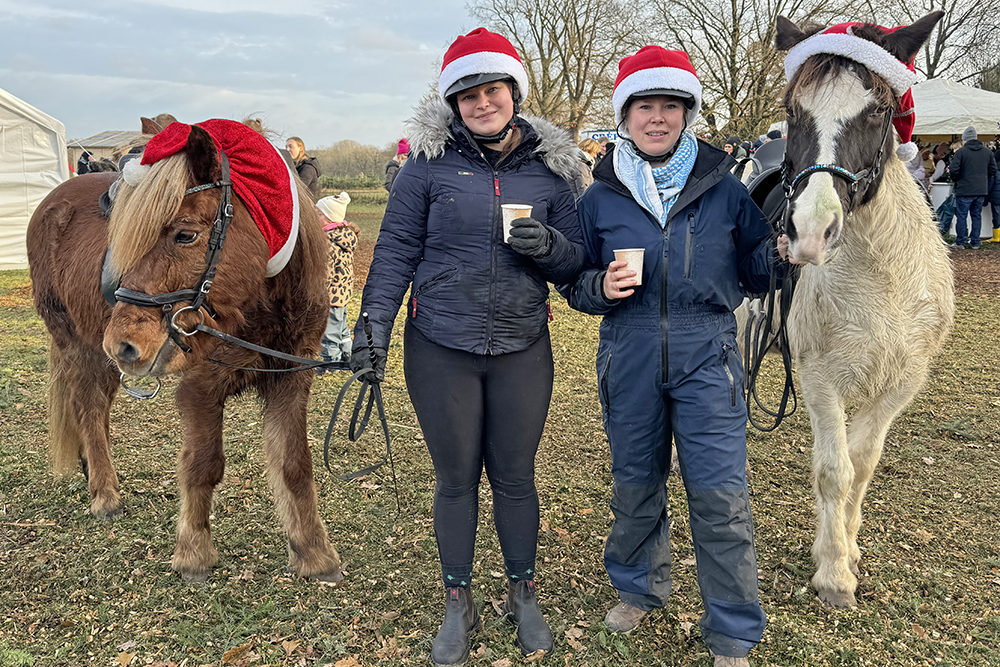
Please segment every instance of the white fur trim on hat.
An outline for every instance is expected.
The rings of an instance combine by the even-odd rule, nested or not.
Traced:
[[[503,53],[482,51],[460,57],[448,64],[442,71],[439,78],[438,90],[443,100],[447,89],[462,78],[475,74],[498,73],[508,74],[517,82],[520,95],[518,102],[522,103],[526,100],[529,88],[527,74],[522,63],[512,56]]]
[[[299,194],[294,175],[282,156],[281,163],[285,165],[289,175],[290,190],[292,199],[292,221],[289,235],[284,244],[268,261],[265,275],[269,278],[275,276],[286,266],[292,255],[297,241],[299,230]],[[281,155],[277,148],[272,146],[277,154]]]
[[[919,79],[915,72],[910,71],[904,63],[875,43],[848,33],[839,33],[829,34],[819,33],[804,40],[789,50],[784,62],[785,66],[786,79],[790,81],[799,67],[811,56],[819,54],[828,54],[839,55],[862,64],[885,79],[897,97],[905,92]]]
[[[122,176],[127,184],[133,187],[138,186],[140,182],[144,179],[151,169],[151,165],[144,165],[140,164],[141,160],[137,159],[133,159],[125,163],[122,170]]]
[[[685,117],[689,127],[697,117],[701,107],[702,86],[695,75],[685,69],[666,67],[657,67],[638,70],[625,78],[615,87],[612,102],[615,113],[616,126],[621,127],[623,106],[632,95],[648,90],[659,89],[671,89],[690,93],[695,97],[695,103],[692,109],[686,110]]]

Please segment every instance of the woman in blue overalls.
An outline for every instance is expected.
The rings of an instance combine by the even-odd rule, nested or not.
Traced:
[[[746,292],[767,291],[774,245],[769,225],[740,182],[729,171],[733,158],[701,141],[688,129],[700,110],[701,86],[686,53],[650,45],[621,61],[612,99],[621,140],[595,170],[595,183],[577,204],[590,265],[573,285],[562,288],[574,309],[603,316],[597,360],[600,400],[612,457],[614,523],[605,548],[605,566],[620,598],[604,620],[613,632],[630,632],[650,610],[664,606],[670,591],[669,526],[665,480],[670,466],[671,441],[675,442],[688,499],[700,588],[705,607],[700,629],[719,666],[748,665],[747,654],[760,640],[766,622],[758,597],[753,525],[746,481],[746,415],[742,387],[744,372],[736,344],[734,311]],[[615,261],[614,249],[643,248],[644,258],[641,277],[622,261]]]

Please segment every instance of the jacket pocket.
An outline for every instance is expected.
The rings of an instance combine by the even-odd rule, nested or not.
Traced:
[[[609,352],[599,377],[599,399],[605,416],[607,416],[609,409],[610,394],[609,389],[609,379],[608,375],[613,352]]]
[[[737,406],[737,389],[735,380],[735,376],[730,365],[730,359],[734,352],[734,348],[728,344],[724,343],[722,355],[722,365],[729,384],[729,389],[732,409]]]
[[[417,318],[417,300],[418,296],[423,295],[440,287],[444,284],[448,282],[458,274],[458,267],[453,267],[436,274],[423,282],[411,295],[410,318]]]
[[[684,279],[687,280],[691,279],[693,260],[694,246],[695,214],[693,211],[688,213],[687,220],[688,223],[687,227],[685,244]]]

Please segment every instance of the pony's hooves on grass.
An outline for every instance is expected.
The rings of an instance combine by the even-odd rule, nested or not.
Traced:
[[[824,590],[818,592],[818,596],[823,603],[829,606],[837,608],[857,608],[857,603],[854,593],[849,591],[842,591]]]
[[[344,580],[344,575],[342,571],[338,569],[339,570],[329,573],[315,575],[308,578],[311,580],[329,583],[338,583]]]
[[[194,572],[181,572],[179,573],[183,580],[189,583],[203,583],[207,582],[209,575],[209,570],[204,571]]]
[[[102,508],[100,509],[92,508],[91,513],[96,519],[104,521],[112,521],[123,516],[124,514],[124,507],[120,504],[111,508]]]

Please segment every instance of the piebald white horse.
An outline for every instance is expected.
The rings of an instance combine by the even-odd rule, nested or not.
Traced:
[[[786,183],[792,186],[787,227],[790,260],[803,265],[788,317],[789,340],[814,437],[813,466],[818,529],[812,551],[817,570],[811,582],[823,602],[837,607],[854,606],[860,555],[857,543],[863,498],[881,454],[889,425],[923,386],[933,356],[941,349],[953,319],[953,279],[950,261],[929,210],[916,185],[895,154],[896,141],[889,122],[900,101],[899,82],[892,79],[893,61],[879,61],[873,68],[862,64],[870,53],[891,55],[897,63],[910,62],[944,12],[936,12],[892,33],[872,25],[857,25],[846,32],[866,42],[848,59],[838,47],[844,40],[810,40],[822,26],[797,26],[783,17],[778,19],[776,45],[780,50],[798,50],[799,61],[785,93],[788,124]],[[889,76],[873,71],[889,67]],[[849,424],[846,410],[854,408]]]

